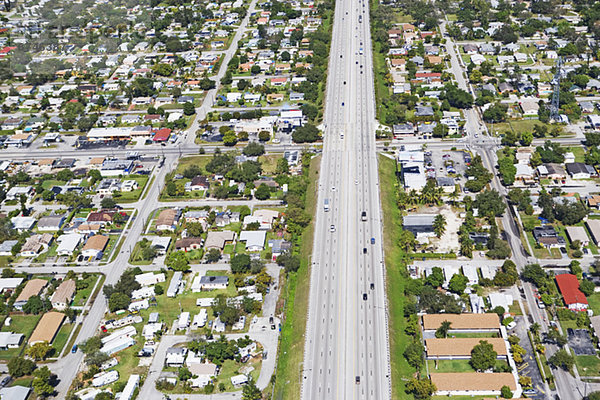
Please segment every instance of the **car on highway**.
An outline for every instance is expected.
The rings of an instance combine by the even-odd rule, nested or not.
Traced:
[[[361,216],[361,220],[363,221],[367,221],[367,216],[366,211],[362,211]]]
[[[375,243],[375,238],[372,237],[371,240],[371,244],[374,245]]]
[[[340,139],[344,140],[342,139],[344,139],[344,134],[340,134]]]
[[[76,353],[78,349],[78,345],[76,344],[74,345],[73,346],[71,350],[71,353]]]
[[[356,384],[360,384],[360,376],[356,376],[355,381]]]
[[[363,254],[367,254],[367,248],[363,248]]]
[[[364,293],[363,296],[363,300],[365,300],[366,302],[367,298],[368,298],[366,293]]]
[[[373,290],[375,289],[375,287],[374,283],[371,283],[370,285],[370,289]]]
[[[331,224],[333,225],[330,225],[330,232],[335,232],[335,225]]]

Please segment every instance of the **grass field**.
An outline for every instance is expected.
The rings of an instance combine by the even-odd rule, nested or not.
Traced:
[[[591,356],[585,355],[583,356],[575,356],[575,360],[579,374],[583,376],[600,376],[600,358],[597,356]]]
[[[466,359],[459,359],[455,360],[437,360],[437,370],[436,367],[436,362],[433,360],[427,360],[429,372],[437,372],[441,373],[450,372],[476,372],[470,364],[470,360]],[[507,362],[502,360],[496,360],[496,367],[507,365]]]
[[[544,125],[548,128],[548,132],[550,132],[552,128],[552,125],[543,123],[536,119],[524,119],[522,120],[512,120],[505,122],[492,124],[488,123],[486,124],[489,130],[495,133],[502,134],[507,131],[513,130],[518,133],[528,132],[532,132],[535,125]],[[573,135],[564,131],[559,137],[566,137]],[[552,141],[552,138],[548,133],[547,139]]]
[[[310,271],[309,266],[314,234],[314,218],[310,224],[305,230],[301,240],[300,256],[301,260],[301,266],[295,274],[290,274],[285,287],[285,320],[281,331],[276,374],[276,380],[273,399],[282,400],[295,400],[300,398],[300,379],[304,350],[304,342],[310,282]],[[309,187],[306,194],[306,212],[314,217],[317,198],[316,190],[312,190],[312,183],[318,179],[321,157],[312,158],[309,176]]]
[[[73,324],[69,323],[62,324],[62,326],[56,336],[52,344],[54,351],[53,357],[58,357],[61,353],[73,328]]]
[[[379,174],[381,194],[381,202],[383,210],[384,229],[383,240],[386,269],[386,291],[388,298],[388,304],[392,384],[392,399],[405,399],[410,398],[404,391],[405,381],[411,377],[414,371],[409,365],[403,355],[405,347],[410,341],[405,331],[406,322],[404,316],[404,307],[406,298],[404,294],[405,279],[409,279],[406,273],[406,254],[397,246],[399,234],[401,230],[401,212],[396,205],[396,195],[397,185],[395,160],[379,155]]]
[[[11,322],[10,326],[2,325],[0,331],[5,332],[9,332],[20,333],[24,335],[24,338],[22,344],[19,348],[11,349],[0,351],[0,360],[9,360],[20,355],[26,345],[27,341],[31,335],[42,315],[11,315]]]
[[[77,291],[73,300],[72,305],[75,306],[83,306],[91,294],[93,289],[96,282],[100,277],[100,275],[95,274],[90,276],[85,280],[88,284],[88,287],[84,289]]]

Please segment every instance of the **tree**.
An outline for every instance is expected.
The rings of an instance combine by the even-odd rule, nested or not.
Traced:
[[[178,379],[181,381],[186,381],[191,378],[192,378],[192,374],[188,368],[186,367],[180,367],[178,370]]]
[[[520,143],[524,146],[530,146],[533,140],[533,136],[532,132],[526,131],[521,133]]]
[[[408,344],[404,352],[404,356],[409,364],[413,367],[418,370],[424,365],[423,358],[424,348],[419,340],[415,340]]]
[[[237,254],[232,257],[230,262],[231,266],[231,270],[233,274],[245,273],[249,271],[251,262],[250,256],[246,254]]]
[[[101,207],[105,209],[111,209],[115,208],[116,204],[115,200],[111,197],[104,197],[101,201]]]
[[[255,198],[259,200],[266,200],[270,198],[271,194],[270,188],[265,184],[261,183],[254,193]]]
[[[471,108],[474,100],[471,94],[463,90],[452,84],[446,84],[445,89],[444,97],[449,103],[453,107],[460,108],[462,109]]]
[[[253,65],[250,70],[251,74],[256,75],[260,73],[261,71],[261,70],[260,66],[256,65]]]
[[[185,102],[183,106],[183,111],[184,115],[189,116],[195,114],[195,108],[192,102]]]
[[[589,296],[593,294],[595,289],[595,284],[591,281],[587,280],[583,280],[580,282],[579,289],[587,296]]]
[[[436,330],[435,335],[436,338],[447,338],[448,332],[449,331],[451,326],[451,322],[444,320],[440,325],[440,327]]]
[[[189,261],[184,251],[177,251],[171,253],[167,258],[166,263],[167,267],[176,271],[185,271],[188,269]]]
[[[60,181],[65,181],[65,182],[69,181],[75,177],[75,174],[69,169],[63,169],[56,174],[56,179]]]
[[[560,163],[564,162],[564,155],[566,151],[565,148],[560,145],[560,143],[547,140],[543,146],[536,147],[536,152],[540,155],[542,162],[547,163]]]
[[[508,186],[513,184],[515,180],[515,176],[517,171],[516,167],[513,163],[513,159],[506,157],[499,160],[498,159],[498,163],[499,171],[502,177],[502,180],[505,186]]]
[[[270,133],[267,131],[260,131],[258,135],[258,137],[259,141],[264,142],[266,142],[270,140],[271,138],[271,133]]]
[[[52,395],[54,393],[54,389],[51,383],[55,380],[55,376],[51,373],[47,366],[44,366],[34,371],[34,378],[32,382],[32,386],[35,392],[38,396],[45,397]]]
[[[45,340],[44,342],[39,342],[32,345],[26,349],[25,354],[30,357],[37,361],[46,359],[47,355],[51,352],[53,348]]]
[[[110,296],[109,301],[109,308],[112,313],[118,310],[127,309],[131,301],[130,297],[125,293],[115,292]]]
[[[261,392],[256,386],[252,380],[251,380],[243,387],[242,392],[242,400],[258,400],[262,399],[262,394]]]
[[[31,375],[35,369],[36,365],[33,361],[20,357],[11,358],[7,365],[9,373],[12,377],[17,378],[27,375]]]
[[[555,368],[561,368],[567,371],[571,371],[574,364],[574,357],[564,349],[561,349],[556,352],[548,359],[548,363]]]
[[[277,257],[277,264],[283,267],[287,273],[295,272],[299,269],[300,265],[300,259],[297,255],[293,255],[286,251]]]
[[[292,134],[292,138],[295,143],[311,143],[317,141],[320,137],[318,128],[312,124],[308,123],[297,128],[296,128]]]
[[[513,393],[512,392],[508,386],[504,385],[501,389],[501,396],[506,399],[509,399],[513,397]]]
[[[218,249],[214,248],[211,248],[206,254],[206,260],[211,263],[218,262],[221,257],[221,253]]]
[[[51,309],[52,307],[48,299],[41,299],[39,295],[37,295],[29,298],[26,304],[22,306],[23,312],[28,314],[32,314],[36,315],[40,313]]]
[[[444,233],[446,228],[446,219],[443,214],[438,214],[434,219],[433,224],[433,228],[434,232],[439,239]]]
[[[265,151],[264,145],[260,144],[256,142],[250,142],[243,150],[243,154],[250,157],[254,157],[264,155]]]
[[[444,279],[443,270],[439,267],[433,267],[431,273],[427,276],[426,280],[426,284],[427,284],[435,288],[439,287],[444,283]]]
[[[411,378],[406,384],[406,392],[412,394],[413,394],[414,398],[418,400],[429,399],[431,396],[437,389],[430,379],[423,379]]]
[[[156,295],[158,296],[163,294],[164,293],[164,289],[162,285],[158,285],[158,284],[154,286],[154,290]]]
[[[501,195],[494,189],[490,190],[486,190],[478,194],[473,205],[479,210],[479,215],[484,216],[494,216],[498,217],[502,216],[505,210],[506,206]]]
[[[493,345],[488,342],[482,339],[477,346],[476,344],[471,351],[471,358],[470,363],[473,368],[478,371],[485,371],[492,368],[495,364],[498,352],[494,351]]]
[[[449,285],[449,290],[454,293],[459,294],[463,294],[466,288],[468,282],[468,278],[465,276],[461,274],[454,274],[450,280]]]

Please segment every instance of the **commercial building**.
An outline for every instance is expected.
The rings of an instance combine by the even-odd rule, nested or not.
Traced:
[[[492,345],[499,358],[506,357],[507,355],[507,349],[503,338],[432,338],[430,339],[425,339],[426,354],[428,359],[470,359],[472,349],[482,341],[486,341]]]
[[[442,322],[447,321],[451,323],[451,326],[449,332],[472,331],[498,331],[500,328],[500,321],[498,315],[494,313],[484,314],[426,314],[422,316],[423,328],[425,331],[430,330],[436,330],[441,326]]]
[[[501,387],[507,386],[514,392],[517,388],[517,384],[512,373],[431,373],[430,376],[432,382],[437,389],[436,395],[443,396],[483,396],[488,395],[495,396],[500,395]]]
[[[403,228],[411,232],[415,237],[424,236],[430,236],[435,235],[433,227],[434,220],[436,216],[435,214],[414,214],[403,217]]]

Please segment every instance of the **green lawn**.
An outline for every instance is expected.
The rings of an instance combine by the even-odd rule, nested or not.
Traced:
[[[95,274],[88,276],[85,280],[89,286],[84,289],[78,290],[75,295],[72,304],[74,306],[83,306],[91,294],[93,289],[96,282],[100,277],[100,275]]]
[[[488,128],[491,131],[493,127],[493,132],[503,133],[512,129],[516,132],[520,133],[527,132],[532,132],[535,125],[546,125],[548,129],[548,132],[550,132],[553,126],[549,124],[545,124],[536,119],[524,119],[522,120],[511,120],[507,122],[491,124],[486,124]],[[570,136],[570,134],[563,133],[561,136]],[[549,134],[547,139],[551,140],[552,138]]]
[[[572,152],[575,157],[575,162],[585,162],[585,151],[583,147],[581,146],[573,146],[567,148],[567,151]]]
[[[600,293],[596,292],[589,296],[587,298],[590,309],[592,309],[594,313],[594,315],[599,315],[600,313]]]
[[[55,349],[54,357],[58,357],[61,353],[69,337],[69,335],[73,328],[73,324],[69,323],[64,323],[57,334],[51,346]]]
[[[24,339],[22,345],[18,348],[0,351],[0,360],[9,360],[20,355],[26,345],[27,341],[31,335],[42,315],[11,315],[12,320],[10,326],[5,326],[3,322],[0,331],[5,332],[23,333]]]
[[[138,189],[132,191],[126,192],[118,192],[114,197],[115,201],[119,203],[135,202],[139,199],[146,186],[150,177],[143,175],[132,174],[127,176],[124,180],[135,180],[138,184]]]
[[[448,337],[459,338],[496,338],[500,336],[496,333],[492,332],[452,332],[448,334]]]
[[[470,360],[466,359],[462,359],[458,360],[437,360],[437,370],[436,367],[436,362],[433,360],[427,360],[429,372],[438,372],[442,373],[447,372],[477,372],[470,366]],[[503,365],[507,365],[507,362],[503,360],[496,360],[496,366],[499,367]]]
[[[584,355],[582,356],[575,356],[575,360],[579,374],[583,376],[600,376],[600,358],[597,356],[592,356]]]
[[[46,180],[42,182],[42,188],[45,190],[47,190],[53,187],[54,186],[61,186],[66,184],[66,182],[57,180]]]

